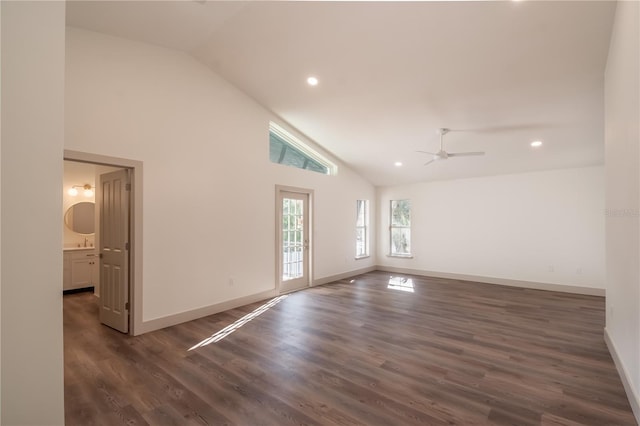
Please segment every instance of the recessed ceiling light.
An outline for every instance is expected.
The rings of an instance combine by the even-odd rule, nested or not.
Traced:
[[[307,78],[307,83],[312,86],[314,86],[318,85],[319,80],[315,77],[311,76]]]
[[[538,147],[542,146],[542,141],[541,141],[537,140],[539,141],[534,141],[529,144],[533,147]]]
[[[403,165],[403,163],[399,161],[397,161],[393,164],[397,167],[399,167]]]

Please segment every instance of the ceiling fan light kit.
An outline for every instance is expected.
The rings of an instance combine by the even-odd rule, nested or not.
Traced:
[[[443,137],[452,130],[448,128],[440,128],[437,132],[440,136],[440,147],[439,151],[435,153],[424,151],[416,151],[418,152],[428,154],[434,157],[429,161],[424,164],[425,166],[435,161],[441,160],[445,160],[451,157],[474,156],[480,156],[485,154],[485,152],[468,152],[450,153],[444,150],[443,145]]]

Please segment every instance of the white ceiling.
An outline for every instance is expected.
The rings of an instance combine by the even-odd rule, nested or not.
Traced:
[[[376,185],[383,185],[602,164],[604,160],[603,137],[603,78],[615,3],[591,1],[555,2],[276,2],[160,1],[122,2],[67,2],[67,19],[69,25],[183,50],[194,56],[269,109],[347,163]],[[415,150],[436,151],[438,127],[458,129],[445,137],[445,149],[452,151],[487,151],[484,157],[453,158],[422,167],[429,157]],[[313,74],[321,81],[317,87],[309,87],[304,80]],[[544,142],[543,148],[533,149],[528,143],[538,139]],[[403,167],[394,167],[395,160],[404,162]]]

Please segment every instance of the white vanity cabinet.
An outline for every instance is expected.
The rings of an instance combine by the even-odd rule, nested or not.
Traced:
[[[99,265],[99,261],[94,248],[76,248],[72,249],[65,249],[63,252],[63,290],[69,290],[94,286],[98,287]]]

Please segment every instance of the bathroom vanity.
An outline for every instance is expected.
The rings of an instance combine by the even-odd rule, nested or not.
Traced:
[[[99,275],[99,259],[96,253],[96,249],[92,247],[79,247],[77,248],[65,248],[63,251],[63,290],[71,290],[90,287],[95,287],[97,291]]]
[[[66,227],[63,249],[63,291],[93,288],[97,295],[99,292],[99,279],[100,265],[97,248],[93,247],[95,239],[95,205],[93,201],[82,201],[71,205],[64,214],[64,223]]]

